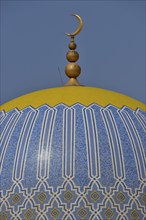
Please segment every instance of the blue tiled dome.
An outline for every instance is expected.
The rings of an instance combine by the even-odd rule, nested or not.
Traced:
[[[1,111],[1,156],[0,160],[1,182],[1,212],[0,216],[2,220],[11,219],[41,220],[56,219],[88,219],[111,220],[145,220],[145,206],[146,202],[145,183],[145,149],[146,144],[145,133],[145,113],[142,109],[138,108],[134,110],[128,106],[118,107],[111,103],[106,106],[102,106],[97,103],[93,103],[87,106],[83,103],[77,103],[69,106],[65,103],[58,104],[52,107],[45,103],[38,107],[27,106],[20,110],[17,106],[7,112],[4,110]]]

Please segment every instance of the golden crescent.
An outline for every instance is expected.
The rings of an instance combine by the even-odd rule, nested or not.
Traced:
[[[83,24],[82,20],[80,16],[76,14],[72,14],[72,16],[74,16],[78,19],[79,23],[79,25],[76,31],[72,33],[64,33],[68,36],[73,36],[73,37],[78,34],[79,34],[82,29],[83,25]]]

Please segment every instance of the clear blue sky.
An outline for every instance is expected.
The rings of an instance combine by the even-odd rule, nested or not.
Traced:
[[[77,49],[80,55],[79,63],[82,69],[82,72],[79,80],[81,84],[111,90],[125,94],[145,103],[145,24],[145,1],[138,0],[124,1],[73,1],[69,0],[63,1],[34,1],[27,0],[23,1],[3,0],[1,3],[1,103],[4,103],[18,96],[38,90],[61,86],[62,84],[58,71],[59,66],[64,84],[68,79],[65,75],[64,68],[67,63],[65,56],[68,49],[69,38],[63,32],[72,32],[76,29],[78,24],[76,19],[70,16],[71,13],[77,13],[82,17],[84,24],[83,30],[75,39],[78,46]]]

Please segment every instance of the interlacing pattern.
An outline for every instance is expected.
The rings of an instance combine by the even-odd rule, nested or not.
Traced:
[[[58,106],[52,107],[45,105],[35,109],[30,106],[22,110],[14,109],[7,113],[3,111],[0,114],[1,138],[0,170],[1,180],[1,206],[0,219],[5,220],[15,219],[20,220],[24,219],[28,220],[69,219],[75,220],[79,219],[116,220],[145,220],[146,191],[145,182],[145,163],[146,137],[145,139],[146,119],[145,114],[141,109],[133,110],[125,106],[120,109],[111,105],[104,107],[93,104],[87,107],[80,104],[76,104],[70,107],[60,103]]]

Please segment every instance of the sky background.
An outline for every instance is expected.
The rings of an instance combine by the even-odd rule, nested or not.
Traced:
[[[84,24],[82,32],[74,39],[77,44],[77,50],[80,54],[80,58],[78,62],[82,70],[80,77],[78,79],[82,85],[90,86],[115,91],[132,97],[142,102],[146,103],[145,90],[146,89],[145,74],[145,1],[140,0],[122,1],[117,0],[115,1],[84,1],[80,0],[52,1],[47,0],[45,1],[34,0],[16,1],[1,0],[1,74],[1,104],[22,95],[38,90],[49,88],[62,86],[62,80],[64,85],[68,80],[64,72],[65,65],[67,64],[66,55],[68,48],[68,44],[70,40],[63,32],[71,32],[75,31],[78,25],[76,18],[69,15],[73,13],[79,14],[82,18]],[[59,73],[58,68],[60,69],[61,77]]]

